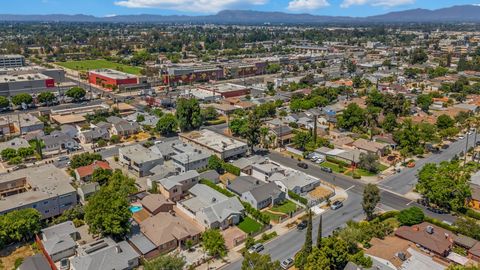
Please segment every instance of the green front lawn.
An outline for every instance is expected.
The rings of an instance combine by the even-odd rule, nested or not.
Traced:
[[[380,171],[384,171],[389,168],[388,166],[381,164],[379,164],[379,169]]]
[[[330,168],[336,173],[343,173],[345,171],[345,167],[342,167],[342,168],[337,164],[332,162],[326,161],[325,161],[319,165],[325,167]]]
[[[356,169],[355,170],[355,174],[361,176],[374,176],[378,174],[376,174],[363,169],[358,168]],[[352,171],[349,171],[349,172],[344,175],[351,176],[352,176]]]
[[[269,216],[271,222],[272,221],[278,222],[282,216],[285,216],[283,215],[276,214],[266,211],[261,212],[263,213],[268,216]]]
[[[239,228],[247,234],[256,232],[261,230],[263,225],[258,222],[247,216],[236,226]]]
[[[277,212],[281,212],[287,214],[296,211],[297,207],[297,205],[293,202],[289,200],[287,200],[280,204],[275,206],[271,208],[272,211]]]
[[[96,60],[87,60],[77,61],[57,62],[56,64],[69,69],[76,70],[85,71],[104,68],[112,69],[132,74],[136,75],[140,75],[141,68],[122,64],[102,59]]]

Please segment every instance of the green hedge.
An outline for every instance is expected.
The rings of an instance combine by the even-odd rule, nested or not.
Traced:
[[[229,163],[224,163],[222,167],[223,167],[224,170],[228,172],[233,174],[237,176],[239,176],[241,172],[240,168],[237,167]]]
[[[247,202],[241,201],[242,204],[248,214],[258,221],[263,223],[265,224],[269,224],[270,222],[270,218],[269,216],[254,208]]]
[[[201,179],[199,183],[202,184],[206,185],[219,192],[228,197],[234,197],[235,195],[229,191],[221,187],[206,179]]]
[[[291,192],[289,189],[288,194],[290,198],[299,202],[303,204],[303,205],[307,205],[308,201],[307,199],[300,196],[292,191]]]
[[[378,221],[382,222],[388,219],[395,217],[397,217],[399,213],[399,211],[393,210],[394,211],[389,211],[382,214],[377,217]]]
[[[335,158],[328,156],[326,158],[327,162],[328,161],[344,167],[348,167],[351,165],[347,163],[347,162],[339,160]]]
[[[208,126],[209,125],[217,125],[226,123],[226,120],[222,119],[217,119],[215,120],[211,120],[206,122]]]
[[[458,233],[458,231],[457,227],[449,225],[437,219],[432,218],[428,216],[425,216],[424,221],[428,222],[445,229],[453,232]]]
[[[466,210],[465,215],[471,218],[473,218],[479,220],[480,220],[480,213],[475,211],[471,209],[467,209],[467,212]]]

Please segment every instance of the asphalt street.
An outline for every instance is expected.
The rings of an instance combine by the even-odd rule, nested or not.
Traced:
[[[474,134],[469,135],[468,142],[468,146],[466,149],[467,138],[453,142],[448,149],[443,149],[440,153],[436,154],[432,154],[425,158],[416,161],[416,166],[413,168],[405,168],[399,173],[391,176],[385,179],[380,182],[380,186],[387,189],[400,194],[405,194],[412,190],[415,186],[417,182],[417,178],[416,174],[425,164],[430,163],[438,163],[449,160],[461,152],[475,145],[474,139],[476,133],[472,133]],[[477,141],[480,141],[480,136],[477,134]]]

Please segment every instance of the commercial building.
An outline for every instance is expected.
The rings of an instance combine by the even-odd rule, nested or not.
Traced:
[[[190,143],[203,150],[208,151],[222,159],[228,159],[245,155],[248,150],[248,147],[246,143],[236,140],[215,132],[205,129],[181,134],[179,136],[183,142]]]
[[[9,75],[0,75],[0,95],[5,96],[12,96],[16,95],[20,93],[28,93],[32,94],[40,92],[48,91],[52,91],[53,88],[55,88],[55,80],[48,76],[41,73],[30,73],[17,75],[19,74]]]
[[[21,55],[0,55],[0,68],[12,68],[25,66],[25,57]]]
[[[70,177],[62,170],[50,164],[38,167],[32,167],[0,175],[0,214],[4,214],[16,210],[27,208],[33,208],[39,211],[44,219],[54,217],[59,215],[77,204],[77,197],[75,189],[70,184]]]
[[[133,75],[115,70],[109,69],[96,69],[98,70],[89,71],[88,75],[88,79],[90,83],[98,85],[110,89],[117,88],[121,85],[136,84],[138,83],[138,77]]]
[[[219,94],[224,98],[243,96],[250,94],[250,88],[241,85],[229,83],[224,83],[220,84],[203,86],[200,86],[199,89],[204,90],[209,92],[213,95]]]
[[[220,67],[212,65],[205,65],[201,66],[174,66],[167,68],[166,73],[163,77],[164,84],[188,83],[193,82],[206,82],[206,81],[223,79],[224,77],[223,69]]]

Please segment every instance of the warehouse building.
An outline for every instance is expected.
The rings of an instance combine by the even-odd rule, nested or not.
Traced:
[[[52,91],[55,86],[55,80],[48,76],[41,73],[28,73],[30,74],[0,75],[0,96],[13,96],[22,93],[27,93],[32,94],[40,92],[48,91]]]
[[[96,69],[98,70],[89,71],[88,76],[89,82],[109,89],[117,88],[121,85],[138,84],[138,77],[133,75],[115,70],[109,69]]]

